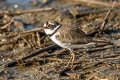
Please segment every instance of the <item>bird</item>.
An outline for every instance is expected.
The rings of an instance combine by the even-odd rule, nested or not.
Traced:
[[[72,56],[71,57],[67,65],[67,67],[70,63],[72,59],[72,65],[75,58],[75,54],[73,53],[73,49],[77,49],[84,48],[86,49],[94,47],[97,45],[99,44],[97,43],[102,43],[111,44],[111,42],[107,40],[94,38],[90,37],[85,34],[85,32],[84,32],[79,28],[75,26],[69,25],[60,24],[59,22],[55,21],[46,21],[43,26],[44,30],[46,34],[47,35],[48,35],[53,42],[59,46],[63,48],[68,49],[71,53]]]

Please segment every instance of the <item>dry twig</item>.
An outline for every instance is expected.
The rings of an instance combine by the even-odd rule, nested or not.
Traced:
[[[0,30],[6,29],[6,28],[10,27],[11,23],[14,21],[14,17],[13,17],[8,24],[4,25],[5,26],[0,27]]]
[[[107,24],[107,19],[110,14],[112,11],[115,5],[116,1],[114,1],[111,8],[107,13],[102,24],[100,28],[100,31],[103,31],[105,27],[106,22]]]
[[[41,53],[42,53],[49,50],[54,49],[58,47],[57,45],[54,45],[47,47],[43,49],[41,49],[36,52],[24,57],[20,59],[18,59],[14,61],[12,61],[4,65],[1,66],[5,67],[11,67],[16,65],[20,63],[25,61],[27,59],[35,56],[40,54]]]
[[[1,14],[14,15],[16,15],[28,13],[34,13],[43,11],[47,11],[56,10],[55,8],[38,8],[40,9],[30,10],[26,10],[22,11],[24,10],[20,11],[0,11],[0,15]]]
[[[98,0],[73,0],[72,2],[79,4],[77,3],[81,4],[79,3],[86,3],[90,5],[90,4],[93,5],[98,5],[96,6],[101,5],[103,8],[103,6],[110,7],[111,7],[112,3],[111,2],[107,2]],[[115,6],[116,7],[120,7],[120,2],[117,2]]]

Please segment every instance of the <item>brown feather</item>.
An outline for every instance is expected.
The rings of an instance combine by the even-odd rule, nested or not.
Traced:
[[[57,39],[65,43],[78,44],[86,44],[92,42],[106,43],[108,43],[110,42],[103,39],[93,38],[86,36],[86,34],[82,31],[80,31],[82,30],[76,27],[70,27],[72,26],[68,27],[70,26],[66,27],[66,25],[64,28],[64,26],[58,30],[60,34],[58,35],[56,35],[56,39]]]

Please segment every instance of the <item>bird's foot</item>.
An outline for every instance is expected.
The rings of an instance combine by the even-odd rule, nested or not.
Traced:
[[[69,49],[71,53],[71,57],[67,65],[65,66],[67,67],[71,64],[69,63],[73,63],[71,65],[72,68],[73,66],[73,64],[75,59],[75,55],[71,49]]]

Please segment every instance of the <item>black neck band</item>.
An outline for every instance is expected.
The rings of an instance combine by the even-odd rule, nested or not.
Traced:
[[[48,34],[49,37],[50,35],[50,37],[56,33],[60,28],[62,25],[60,25],[52,34]]]

